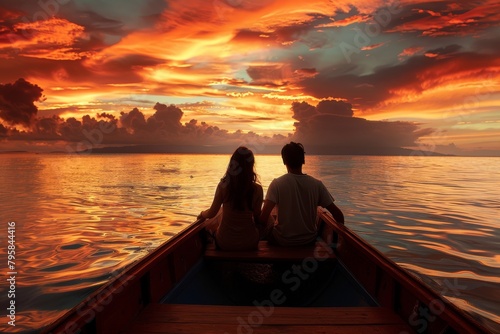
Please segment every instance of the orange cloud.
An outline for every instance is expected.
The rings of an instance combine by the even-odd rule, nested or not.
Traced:
[[[56,60],[76,60],[92,54],[92,51],[81,51],[73,47],[76,41],[87,38],[84,27],[68,21],[64,19],[54,18],[30,22],[17,23],[13,27],[14,33],[10,33],[8,38],[10,39],[9,48],[19,49],[19,55],[30,57],[42,58]]]
[[[477,5],[461,3],[456,6],[448,6],[440,4],[433,4],[426,1],[421,1],[422,5],[429,7],[427,8],[415,8],[407,9],[409,13],[403,20],[401,24],[396,25],[388,32],[419,32],[423,36],[445,36],[450,35],[463,36],[475,32],[481,31],[495,25],[500,18],[500,4],[494,1],[490,1]],[[433,5],[440,9],[433,10]]]
[[[367,22],[371,19],[370,16],[365,14],[366,15],[354,15],[344,19],[331,22],[331,23],[322,24],[317,26],[318,28],[337,27],[342,27],[357,23]]]
[[[401,59],[405,59],[403,58],[409,57],[421,52],[423,49],[423,47],[410,47],[405,49],[397,56]]]
[[[386,43],[378,43],[376,44],[375,44],[367,46],[363,46],[361,49],[361,50],[366,51],[375,49],[380,47],[384,45]]]

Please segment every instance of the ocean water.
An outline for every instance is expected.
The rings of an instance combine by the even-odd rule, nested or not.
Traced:
[[[2,278],[0,285],[0,332],[34,332],[56,319],[121,270],[144,256],[194,221],[198,213],[210,205],[216,185],[228,164],[229,155],[112,154],[106,155],[1,154],[0,159],[0,270]],[[500,158],[431,157],[307,156],[303,172],[321,178],[346,216],[346,225],[396,262],[460,307],[470,313],[494,332],[500,332]],[[265,192],[272,179],[286,172],[279,155],[256,155],[256,168]],[[8,237],[15,234],[15,268],[8,269]],[[16,314],[16,327],[8,325],[7,309],[11,300],[15,300]],[[15,298],[9,297],[8,273],[16,270]],[[15,228],[9,230],[9,222],[15,222]]]

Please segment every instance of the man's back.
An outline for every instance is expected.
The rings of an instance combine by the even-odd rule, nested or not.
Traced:
[[[317,205],[326,207],[333,203],[332,197],[322,182],[308,175],[288,173],[272,181],[267,192],[266,199],[278,205],[278,218],[277,223],[273,230],[273,237],[280,245],[299,245],[311,243],[315,240],[317,233],[316,223]]]

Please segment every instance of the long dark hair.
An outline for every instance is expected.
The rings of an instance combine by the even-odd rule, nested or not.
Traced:
[[[235,151],[231,157],[227,170],[222,180],[223,185],[227,188],[225,201],[230,202],[232,208],[241,211],[245,210],[245,206],[250,210],[252,207],[252,201],[254,188],[253,184],[257,182],[257,175],[254,169],[255,161],[254,156],[252,151],[246,147],[241,146],[235,150]]]

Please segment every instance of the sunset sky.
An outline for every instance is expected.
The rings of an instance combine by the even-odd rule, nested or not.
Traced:
[[[265,147],[295,140],[311,146],[342,147],[400,147],[463,155],[500,155],[500,3],[496,1],[431,1],[417,0],[388,2],[376,0],[357,1],[233,0],[120,0],[0,0],[0,150],[73,151],[95,147],[145,144],[193,146],[248,145],[258,152]]]

